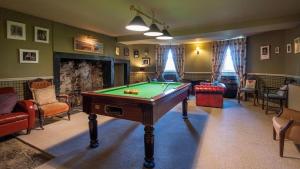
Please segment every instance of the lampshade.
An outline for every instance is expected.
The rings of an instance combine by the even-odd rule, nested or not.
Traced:
[[[150,30],[144,33],[145,36],[160,36],[164,34],[159,30],[159,29],[156,24],[152,23],[150,26]]]
[[[133,31],[148,31],[149,29],[149,28],[145,23],[141,16],[137,15],[133,18],[133,19],[126,27],[126,29]]]
[[[168,29],[163,29],[162,31],[163,35],[161,36],[156,37],[156,39],[163,40],[168,40],[173,39],[173,38],[167,30]]]

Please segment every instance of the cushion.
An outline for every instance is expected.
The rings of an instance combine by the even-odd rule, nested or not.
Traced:
[[[41,110],[42,110],[45,116],[52,116],[63,113],[69,111],[69,105],[65,103],[61,102],[56,102],[54,103],[48,104],[41,106]]]
[[[256,81],[257,80],[246,80],[246,83],[245,88],[254,89],[255,89]]]
[[[53,85],[45,88],[39,89],[33,89],[33,93],[35,100],[38,105],[43,105],[57,102],[55,91],[55,87]]]
[[[17,94],[15,93],[4,93],[0,94],[0,114],[11,113],[13,110],[17,102]]]
[[[278,96],[279,95],[280,96],[284,96],[286,92],[285,89],[286,91],[288,86],[287,85],[283,85],[282,88],[281,86],[279,91],[277,91]]]

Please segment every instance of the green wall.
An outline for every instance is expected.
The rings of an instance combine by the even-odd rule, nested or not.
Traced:
[[[295,75],[300,76],[300,53],[294,54],[294,39],[298,37],[300,37],[300,26],[296,27],[296,28],[286,31],[285,38],[285,46],[287,43],[291,43],[292,45],[292,53],[287,54],[285,51],[285,73],[291,75]],[[286,51],[286,48],[285,49]]]
[[[300,75],[300,53],[294,55],[294,40],[296,37],[300,37],[300,26],[292,29],[268,32],[255,35],[248,37],[247,52],[247,71],[250,73],[262,73],[277,74]],[[270,60],[260,60],[260,47],[265,45],[270,45]],[[292,53],[288,54],[286,51],[286,44],[291,42],[292,46]],[[275,49],[276,45],[280,47],[280,53],[275,55]]]
[[[185,47],[185,61],[184,68],[185,72],[211,72],[212,68],[211,69],[212,63],[211,64],[212,58],[212,43],[201,43],[199,44],[186,44]],[[199,49],[199,55],[197,55],[196,50],[197,46]]]
[[[73,50],[73,38],[77,35],[87,35],[92,36],[99,39],[104,45],[104,56],[110,56],[114,57],[115,55],[116,38],[93,32],[69,26],[44,19],[9,10],[0,8],[0,78],[34,77],[39,76],[53,76],[53,52],[83,53],[84,52],[78,52]],[[26,40],[14,40],[6,38],[6,21],[9,20],[19,22],[26,24]],[[39,64],[19,64],[19,49],[30,49],[39,50]],[[34,26],[37,26],[47,28],[50,30],[49,44],[41,43],[34,42]],[[92,53],[84,53],[88,54],[93,55]]]

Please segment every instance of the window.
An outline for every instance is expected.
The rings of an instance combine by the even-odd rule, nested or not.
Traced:
[[[165,67],[164,72],[176,72],[175,64],[174,63],[173,56],[171,50],[169,50],[168,55],[167,61]]]
[[[223,75],[226,74],[224,75],[228,74],[233,75],[231,74],[235,73],[235,71],[232,59],[230,48],[228,47],[226,51],[226,53],[223,65],[222,64],[222,68],[221,70],[223,71],[221,71]]]

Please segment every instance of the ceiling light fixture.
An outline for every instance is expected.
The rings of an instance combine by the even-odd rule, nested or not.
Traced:
[[[148,31],[149,29],[149,28],[144,21],[141,16],[137,15],[133,18],[133,19],[126,27],[126,29],[133,31],[142,31],[140,32]]]
[[[154,17],[154,13],[152,10],[152,16],[149,15],[137,8],[133,5],[131,5],[130,8],[131,11],[133,11],[137,12],[137,14],[133,20],[126,26],[126,29],[134,31],[145,31],[144,35],[146,36],[150,36],[157,37],[157,39],[164,40],[166,40],[173,39],[173,38],[167,30],[168,26],[165,23],[158,20]],[[141,15],[151,20],[152,22],[152,24],[148,28],[144,21],[142,17],[139,15]],[[163,31],[160,31],[159,27],[156,25],[158,24],[164,27]]]
[[[150,30],[144,33],[145,36],[160,36],[164,34],[159,30],[158,26],[154,23],[153,22],[150,26]]]
[[[156,37],[156,39],[163,40],[169,40],[173,39],[173,38],[167,30],[165,27],[162,31],[163,35],[161,36]]]

